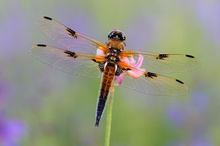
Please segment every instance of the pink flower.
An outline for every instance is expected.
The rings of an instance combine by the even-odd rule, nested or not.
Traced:
[[[117,82],[119,85],[122,84],[123,78],[123,76],[127,74],[128,73],[131,77],[136,78],[138,78],[144,74],[145,70],[146,69],[142,69],[140,68],[143,62],[144,58],[140,53],[139,56],[137,63],[136,61],[135,61],[133,57],[128,57],[130,58],[126,57],[122,58],[122,61],[128,64],[132,67],[132,70],[126,71],[124,71],[121,75],[117,76],[116,77]]]
[[[104,51],[103,51],[99,49],[97,49],[96,55],[102,56],[106,56],[105,55]]]

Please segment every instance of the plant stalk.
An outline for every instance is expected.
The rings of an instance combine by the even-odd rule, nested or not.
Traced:
[[[116,84],[115,83],[114,81],[110,91],[109,100],[110,100],[109,103],[107,111],[107,121],[106,128],[105,141],[105,145],[103,146],[108,146],[110,145],[110,141],[111,127],[112,117],[113,101],[114,93]]]

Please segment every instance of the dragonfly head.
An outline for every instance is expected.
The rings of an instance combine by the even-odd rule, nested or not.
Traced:
[[[126,37],[124,33],[119,30],[113,29],[115,30],[110,31],[108,35],[108,39],[111,40],[117,40],[123,42],[126,40]]]

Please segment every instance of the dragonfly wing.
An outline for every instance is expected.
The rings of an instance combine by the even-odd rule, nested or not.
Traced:
[[[105,61],[105,58],[101,56],[95,56],[80,54],[66,50],[61,49],[46,45],[40,44],[37,45],[32,47],[29,51],[30,54],[37,59],[45,63],[58,69],[67,73],[80,75],[81,76],[95,77],[99,77],[101,76],[101,72],[98,65],[99,65],[98,62]],[[96,62],[97,59],[96,58],[100,59],[97,61]]]
[[[187,86],[181,81],[177,79],[172,78],[154,73],[148,72],[143,72],[143,75],[138,78],[134,78],[131,76],[127,74],[123,75],[123,79],[122,86],[135,90],[139,92],[156,95],[157,95],[178,96],[187,94],[188,90]]]
[[[79,53],[95,55],[96,53],[97,48],[98,48],[103,51],[108,51],[108,49],[105,44],[90,38],[82,35],[78,33],[64,25],[49,17],[44,16],[37,19],[36,22],[37,27],[49,37],[56,41],[61,45],[65,47],[69,50]]]
[[[152,72],[156,72],[162,74],[178,72],[184,72],[188,71],[193,70],[199,67],[199,62],[194,56],[182,54],[159,54],[144,52],[138,52],[130,50],[126,50],[122,53],[126,56],[134,57],[136,60],[141,54],[144,58],[143,63],[141,67],[147,70]]]

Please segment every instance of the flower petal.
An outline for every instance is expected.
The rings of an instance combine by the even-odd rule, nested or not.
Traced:
[[[144,58],[140,53],[139,56],[137,63],[133,57],[125,57],[121,60],[124,62],[132,66],[133,68],[132,70],[128,71],[124,71],[124,73],[119,76],[116,76],[116,79],[119,85],[122,84],[124,74],[125,76],[127,72],[131,77],[136,78],[138,78],[144,74],[145,70],[146,69],[142,69],[140,68],[143,62]]]
[[[123,79],[123,75],[122,74],[118,76],[116,76],[117,83],[120,85],[122,84]]]

